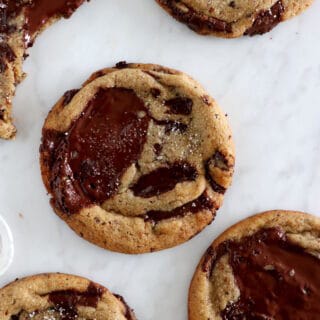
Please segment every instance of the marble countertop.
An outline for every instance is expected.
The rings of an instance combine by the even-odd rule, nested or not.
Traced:
[[[14,115],[19,132],[15,142],[0,141],[0,213],[12,228],[15,245],[15,256],[12,266],[0,279],[0,286],[18,277],[44,272],[64,272],[85,276],[106,286],[112,291],[123,295],[141,320],[184,320],[187,316],[187,301],[188,287],[198,260],[215,237],[230,225],[257,212],[273,209],[288,209],[306,211],[320,216],[320,33],[320,2],[316,1],[311,9],[302,15],[283,24],[264,36],[228,40],[199,36],[172,19],[151,0],[121,0],[115,1],[93,0],[80,8],[71,19],[58,22],[39,37],[24,66],[29,77],[19,86],[14,102]],[[198,236],[184,245],[157,253],[137,256],[128,256],[105,251],[77,237],[52,211],[40,177],[38,156],[41,128],[49,109],[66,90],[77,87],[94,71],[120,61],[157,63],[187,72],[204,85],[229,116],[235,139],[237,159],[234,180],[214,223]]]

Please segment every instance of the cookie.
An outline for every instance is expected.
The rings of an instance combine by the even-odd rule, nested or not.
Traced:
[[[254,319],[295,320],[302,319],[315,320],[319,318],[320,310],[320,219],[304,213],[287,211],[270,211],[249,218],[233,226],[216,239],[200,261],[192,281],[189,294],[189,320],[217,320]]]
[[[27,57],[26,49],[32,45],[37,35],[56,20],[62,17],[68,18],[85,0],[2,0],[0,4],[0,138],[7,139],[11,139],[15,137],[16,130],[13,124],[11,115],[12,103],[16,85],[20,83],[25,76],[22,69],[23,60]]]
[[[214,101],[198,83],[183,73],[156,65],[128,64],[123,62],[114,67],[97,72],[78,90],[68,91],[58,102],[49,114],[44,124],[40,158],[43,181],[52,198],[51,203],[56,213],[74,230],[82,237],[106,249],[126,253],[141,253],[155,251],[175,246],[188,240],[213,221],[217,209],[221,206],[224,194],[231,182],[234,165],[234,153],[231,133],[225,116]]]
[[[272,29],[279,23],[297,15],[303,11],[312,4],[313,0],[256,0],[252,1],[234,0],[156,0],[167,12],[180,22],[184,23],[191,29],[199,34],[210,35],[227,38],[235,38],[243,35],[247,35],[251,36],[268,32]]]
[[[134,313],[128,306],[120,295],[114,295],[105,288],[84,278],[76,276],[63,274],[41,274],[14,281],[0,290],[0,320],[44,320],[42,319],[52,320],[136,320]]]

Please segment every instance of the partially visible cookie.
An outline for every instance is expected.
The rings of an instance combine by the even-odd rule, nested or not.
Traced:
[[[12,122],[11,110],[12,108],[12,100],[15,92],[15,88],[23,79],[25,75],[22,69],[22,64],[27,55],[26,51],[33,43],[37,35],[56,20],[62,17],[68,18],[85,0],[1,0],[0,3],[0,138],[6,139],[10,139],[15,136],[16,130]]]
[[[76,276],[63,274],[41,274],[21,279],[11,283],[0,290],[0,320],[64,320],[136,320],[134,313],[127,305],[122,297],[111,293],[105,288],[84,278]]]
[[[208,34],[226,38],[232,38],[239,37],[243,35],[252,35],[267,33],[279,23],[297,15],[303,11],[312,4],[313,0],[256,0],[252,1],[238,0],[156,0],[168,13],[181,22],[186,24],[191,29],[200,34],[208,35]]]
[[[45,121],[41,149],[41,166],[43,181],[52,198],[51,203],[56,213],[64,220],[82,237],[104,248],[125,253],[141,253],[155,251],[171,247],[187,241],[198,233],[214,219],[216,210],[221,206],[224,194],[231,182],[234,165],[234,153],[231,134],[226,118],[215,102],[197,82],[181,72],[155,65],[119,63],[115,68],[105,69],[95,73],[79,90],[68,91],[53,108]]]
[[[233,226],[216,239],[200,261],[192,281],[189,294],[189,320],[227,320],[248,319],[299,320],[303,319],[316,320],[320,317],[320,218],[303,213],[287,211],[270,211],[249,218]]]

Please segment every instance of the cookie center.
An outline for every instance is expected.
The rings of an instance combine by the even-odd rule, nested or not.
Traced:
[[[282,230],[276,228],[263,230],[252,236],[244,238],[241,242],[228,244],[225,251],[229,252],[229,262],[232,268],[236,283],[240,291],[240,297],[237,302],[229,304],[221,314],[222,318],[226,320],[235,319],[270,319],[281,320],[290,319],[294,320],[303,319],[315,320],[319,317],[320,311],[319,301],[320,297],[320,263],[319,259],[308,253],[302,248],[290,242]]]

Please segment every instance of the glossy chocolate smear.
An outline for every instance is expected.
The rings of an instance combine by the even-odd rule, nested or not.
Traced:
[[[147,198],[151,197],[156,196],[174,189],[177,184],[187,181],[193,181],[197,178],[198,174],[196,170],[193,166],[186,162],[175,162],[170,166],[166,167],[162,167],[150,173],[143,176],[138,180],[136,184],[131,187],[132,191],[133,191],[135,196]]]
[[[151,221],[156,223],[163,220],[173,218],[179,217],[183,217],[187,214],[190,213],[194,214],[204,210],[208,210],[212,211],[214,208],[214,203],[205,191],[200,197],[180,207],[174,209],[170,211],[162,211],[158,210],[150,211],[145,215],[145,221]]]
[[[208,251],[203,267],[203,271],[212,271],[216,262],[225,254],[229,254],[229,263],[232,268],[236,283],[240,291],[240,297],[238,301],[230,304],[222,311],[221,316],[223,320],[272,320],[319,320],[320,310],[320,260],[307,252],[302,248],[290,242],[283,231],[279,227],[260,231],[252,236],[246,237],[239,242],[224,242],[215,250]]]
[[[27,8],[26,13],[26,24],[27,32],[30,36],[32,38],[36,32],[38,32],[52,17],[62,16],[68,19],[72,14],[85,0],[33,0]]]
[[[284,12],[284,7],[281,0],[275,3],[269,10],[260,12],[253,24],[245,33],[247,35],[251,36],[255,35],[260,34],[260,35],[268,32],[274,28],[277,24],[281,22]]]
[[[13,51],[6,43],[8,36],[18,30],[17,27],[14,23],[14,20],[22,11],[25,18],[25,22],[23,25],[23,34],[25,45],[25,47],[31,46],[35,36],[50,19],[54,17],[58,17],[62,16],[67,18],[86,0],[0,0],[0,41],[2,41],[0,49],[0,73],[4,72],[7,61],[12,62],[15,57],[15,55]]]
[[[5,33],[10,33],[15,30],[15,26],[10,25],[10,19],[14,18],[20,14],[22,9],[26,9],[24,11],[26,22],[24,26],[28,33],[32,36],[38,31],[53,17],[62,16],[66,18],[70,17],[72,14],[85,0],[31,0],[2,0],[0,10],[0,32]]]
[[[57,291],[50,293],[48,299],[53,304],[55,309],[59,312],[63,320],[72,320],[78,318],[77,308],[78,306],[91,307],[96,308],[101,297],[104,291],[103,288],[91,283],[88,288],[85,292],[81,292],[73,290]]]
[[[147,132],[150,119],[143,102],[132,90],[121,88],[110,88],[106,89],[100,88],[81,115],[73,124],[69,130],[63,137],[56,150],[48,148],[58,144],[56,135],[51,134],[53,142],[47,141],[44,133],[43,145],[49,153],[55,160],[51,170],[51,188],[55,206],[69,214],[78,212],[82,208],[95,203],[100,204],[111,197],[117,192],[121,178],[125,171],[140,158],[147,136]]]
[[[185,10],[180,9],[177,5],[180,1],[176,0],[156,0],[163,6],[169,9],[172,15],[178,20],[188,25],[189,28],[198,32],[204,33],[208,33],[213,31],[216,32],[232,33],[232,27],[231,23],[212,17],[201,14],[197,12],[193,9],[189,7]],[[187,6],[184,4],[185,8]]]

